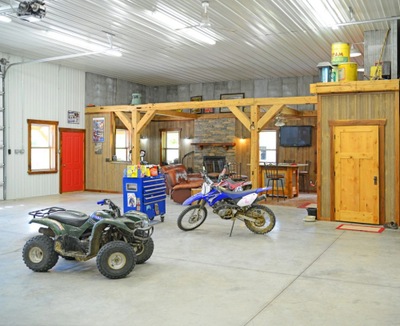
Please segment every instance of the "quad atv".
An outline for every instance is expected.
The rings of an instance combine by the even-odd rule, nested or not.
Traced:
[[[54,267],[58,260],[59,256],[69,260],[85,261],[97,256],[96,261],[98,270],[106,277],[112,279],[117,279],[125,277],[132,271],[136,264],[145,263],[151,256],[154,249],[154,244],[152,239],[153,227],[149,225],[149,220],[146,214],[136,211],[130,211],[122,215],[118,206],[108,199],[97,202],[101,205],[109,205],[109,209],[97,210],[89,216],[84,213],[57,207],[52,207],[30,212],[33,218],[29,223],[44,225],[38,229],[42,235],[35,236],[26,242],[23,249],[23,259],[28,268],[36,272],[45,272]]]

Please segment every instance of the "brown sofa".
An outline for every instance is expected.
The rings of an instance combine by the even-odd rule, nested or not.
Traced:
[[[182,164],[172,164],[170,165],[166,165],[161,167],[161,171],[165,176],[166,189],[166,193],[170,196],[173,201],[182,204],[185,200],[191,196],[191,190],[194,188],[199,188],[202,186],[203,180],[200,173],[187,173],[186,167]]]

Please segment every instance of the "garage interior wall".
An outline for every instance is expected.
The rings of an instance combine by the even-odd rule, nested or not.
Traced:
[[[11,154],[6,153],[6,188],[6,199],[12,199],[55,194],[59,194],[59,173],[49,174],[28,175],[28,151],[27,119],[58,121],[60,128],[85,129],[85,102],[85,72],[65,67],[52,63],[42,63],[40,64],[24,64],[12,66],[6,73],[5,84],[5,132],[6,139],[5,150]],[[79,124],[68,124],[68,110],[80,112],[80,119]],[[11,64],[28,60],[23,58],[6,54],[0,52],[0,58],[6,58]]]

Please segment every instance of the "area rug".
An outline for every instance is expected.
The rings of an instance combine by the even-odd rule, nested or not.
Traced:
[[[382,233],[384,230],[384,228],[379,226],[358,225],[348,224],[342,224],[335,228],[339,230],[356,231],[365,232],[378,233]]]
[[[305,202],[307,203],[304,203],[299,206],[296,207],[298,208],[308,208],[309,205],[314,204],[310,202]]]

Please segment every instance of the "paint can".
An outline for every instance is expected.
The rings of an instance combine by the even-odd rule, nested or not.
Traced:
[[[319,70],[319,78],[320,82],[330,82],[331,80],[332,65],[328,62],[320,62],[317,66],[317,67]]]
[[[350,58],[350,47],[349,43],[339,42],[337,42],[332,44],[332,49],[331,51],[332,57],[331,61],[332,65],[335,65],[346,62],[349,62]]]
[[[141,104],[141,94],[139,93],[133,93],[132,96],[132,100],[131,105],[136,105]]]
[[[357,81],[357,63],[351,62],[347,62],[338,65],[338,69],[339,81]]]

